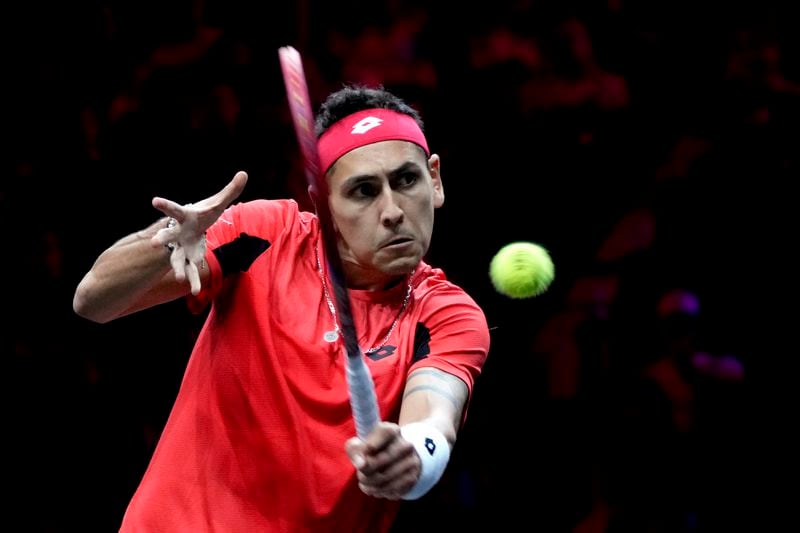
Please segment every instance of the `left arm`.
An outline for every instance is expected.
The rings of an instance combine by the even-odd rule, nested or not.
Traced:
[[[399,425],[404,426],[409,423],[424,421],[432,424],[444,435],[452,449],[456,441],[458,431],[464,408],[468,399],[468,390],[464,382],[454,376],[436,368],[424,367],[413,371],[408,377],[402,402],[399,420]]]
[[[398,424],[383,421],[369,434],[366,440],[354,438],[347,441],[346,450],[358,473],[359,485],[362,491],[371,496],[395,500],[400,499],[415,499],[421,496],[437,482],[447,462],[451,450],[455,443],[463,412],[469,397],[469,392],[466,384],[454,376],[435,368],[423,367],[412,372],[407,379]]]

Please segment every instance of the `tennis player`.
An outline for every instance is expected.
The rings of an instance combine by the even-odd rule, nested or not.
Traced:
[[[74,312],[102,324],[159,304],[185,297],[190,311],[209,313],[189,359],[179,392],[148,466],[120,522],[122,532],[384,532],[390,529],[402,501],[421,498],[441,479],[465,417],[473,388],[488,354],[490,338],[484,312],[469,295],[424,260],[431,241],[435,210],[445,202],[439,156],[430,152],[418,112],[396,96],[383,90],[350,85],[328,96],[315,119],[320,158],[330,189],[329,201],[358,339],[374,380],[382,422],[363,439],[356,437],[344,369],[345,351],[318,218],[290,199],[235,202],[247,183],[247,173],[239,172],[218,194],[185,206],[157,196],[151,204],[164,215],[148,227],[120,239],[102,252],[74,292]]]

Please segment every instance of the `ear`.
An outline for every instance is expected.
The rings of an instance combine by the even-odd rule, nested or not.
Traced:
[[[428,161],[428,165],[433,187],[433,193],[434,207],[438,208],[442,206],[444,202],[444,190],[441,175],[441,163],[438,154],[432,154]]]
[[[309,185],[307,189],[308,195],[313,205],[315,213],[319,214],[319,210],[318,208],[320,199],[318,190],[314,185]],[[338,232],[338,227],[333,219],[333,213],[330,214],[332,224],[333,222],[334,231]]]
[[[311,185],[309,185],[307,189],[308,194],[311,201],[314,207],[314,210],[317,211],[318,201],[318,192],[315,186]]]

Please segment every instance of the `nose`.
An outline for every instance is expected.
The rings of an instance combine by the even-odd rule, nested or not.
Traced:
[[[395,201],[394,193],[390,191],[384,195],[385,199],[381,214],[381,221],[384,227],[393,228],[402,223],[404,218],[404,213],[398,202]]]

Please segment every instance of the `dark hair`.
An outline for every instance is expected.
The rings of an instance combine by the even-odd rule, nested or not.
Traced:
[[[424,124],[418,111],[413,108],[400,98],[381,87],[373,88],[361,85],[346,85],[341,89],[330,94],[321,105],[315,120],[315,132],[318,137],[334,124],[345,117],[361,110],[378,108],[396,111],[413,117],[424,133]]]

